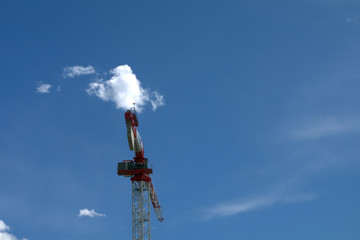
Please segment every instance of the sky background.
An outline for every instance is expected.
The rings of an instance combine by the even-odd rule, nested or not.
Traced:
[[[216,239],[339,240],[358,240],[360,236],[360,175],[360,94],[360,0],[216,1],[4,1],[0,3],[0,63],[1,76],[0,99],[0,220],[10,228],[0,224],[0,240],[25,238],[30,240],[131,239],[131,183],[129,179],[117,176],[117,162],[134,157],[127,144],[124,110],[116,108],[116,103],[87,94],[89,84],[101,78],[109,79],[111,70],[121,65],[129,65],[145,89],[164,95],[165,105],[153,111],[149,102],[138,116],[146,155],[153,164],[154,170],[152,177],[165,218],[164,222],[158,223],[153,214],[152,239]],[[73,66],[92,66],[95,73],[70,77],[64,76],[64,68]],[[78,215],[81,209],[92,209],[106,216],[87,217]],[[37,90],[41,83],[52,85],[43,94]]]

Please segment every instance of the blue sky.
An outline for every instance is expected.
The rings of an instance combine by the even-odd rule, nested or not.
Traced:
[[[154,166],[153,180],[165,218],[164,222],[158,223],[153,215],[152,239],[272,239],[336,239],[358,240],[360,235],[359,219],[360,121],[359,69],[360,55],[360,2],[353,0],[253,1],[211,1],[1,1],[0,6],[0,49],[1,65],[0,110],[0,240],[19,239],[41,240],[112,239],[131,239],[131,182],[116,175],[117,162],[134,157],[128,148],[124,112],[119,101],[109,98],[107,102],[88,91],[90,83],[106,83],[114,74],[112,70],[119,66],[129,65],[149,97],[163,96],[163,101],[154,112],[149,99],[145,101],[138,119],[146,155]],[[95,217],[78,216],[82,209],[94,210]],[[67,76],[74,66],[81,66],[80,74]]]

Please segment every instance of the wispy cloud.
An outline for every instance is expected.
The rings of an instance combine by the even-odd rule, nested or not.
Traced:
[[[357,24],[358,22],[358,21],[357,17],[353,17],[355,18],[346,18],[345,21],[346,24]]]
[[[326,136],[338,134],[342,134],[360,130],[360,126],[359,121],[357,121],[350,119],[327,118],[322,119],[308,123],[308,125],[299,127],[291,133],[292,137],[304,139],[304,138],[309,139],[320,138]]]
[[[206,210],[204,217],[208,220],[219,217],[226,217],[238,214],[245,212],[262,208],[266,207],[270,207],[276,204],[282,204],[280,203],[286,204],[298,202],[312,201],[316,197],[313,195],[276,195],[271,194],[233,203],[224,203],[213,207]]]
[[[6,225],[4,221],[2,220],[0,220],[0,240],[18,240],[18,238],[8,232],[9,230],[10,232],[10,227]],[[22,240],[28,240],[24,238],[23,238]]]
[[[333,7],[337,7],[343,5],[350,5],[348,4],[354,5],[358,5],[359,3],[359,1],[357,0],[303,0],[308,4],[318,6]]]
[[[63,76],[66,77],[71,77],[71,78],[82,75],[94,74],[95,72],[95,68],[94,70],[93,66],[90,65],[86,67],[80,66],[69,66],[64,68],[63,72]]]
[[[87,92],[90,95],[94,95],[105,101],[110,101],[115,102],[117,108],[120,108],[126,110],[133,106],[133,103],[136,103],[137,111],[141,112],[144,107],[149,101],[152,105],[153,110],[155,110],[160,106],[164,106],[164,97],[159,93],[155,91],[151,91],[148,89],[144,89],[141,85],[141,83],[133,72],[130,66],[126,65],[122,65],[117,67],[111,71],[112,76],[109,80],[105,80],[105,81],[101,79],[94,82],[90,83]]]
[[[289,175],[284,176],[287,180],[277,185],[273,185],[269,192],[254,197],[231,202],[225,202],[209,208],[204,211],[202,216],[207,220],[222,217],[227,217],[247,212],[275,206],[276,205],[297,203],[313,201],[317,196],[314,194],[300,193],[296,190],[308,181],[314,174],[318,175],[322,172],[330,169],[339,168],[339,164],[338,157],[328,151],[323,150],[319,152],[311,152],[311,156],[305,161],[299,163],[292,162],[291,167],[286,169]],[[290,133],[292,140],[303,139],[315,139],[332,135],[354,133],[360,130],[360,122],[356,116],[351,117],[326,117],[314,119],[301,120],[302,125],[298,124],[296,128],[290,128]],[[291,158],[301,156],[312,149],[301,149],[301,154],[295,153]],[[289,135],[287,135],[285,141],[294,143],[294,141],[289,141]],[[344,158],[341,162],[343,165]],[[317,146],[317,151],[319,151]]]
[[[38,87],[36,89],[38,93],[43,93],[41,94],[50,93],[50,88],[53,87],[49,84],[44,83],[40,82],[38,82]]]
[[[152,98],[150,99],[150,103],[151,101],[153,111],[155,111],[158,107],[163,106],[164,106],[165,102],[164,100],[164,96],[159,94],[158,92],[154,91],[152,94]]]
[[[94,217],[98,216],[105,217],[105,215],[106,214],[98,213],[93,209],[90,210],[86,209],[81,209],[83,210],[79,210],[79,212],[78,216],[80,217],[85,216],[90,217]]]

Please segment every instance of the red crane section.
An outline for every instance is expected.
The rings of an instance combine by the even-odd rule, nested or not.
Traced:
[[[151,181],[150,183],[150,196],[153,207],[156,215],[159,221],[162,222],[164,219],[164,217],[162,213],[160,205],[158,201],[156,193],[153,185]]]

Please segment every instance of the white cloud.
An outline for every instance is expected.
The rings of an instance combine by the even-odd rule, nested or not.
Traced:
[[[97,213],[94,209],[90,210],[86,209],[81,209],[83,210],[79,210],[79,212],[78,216],[81,217],[83,216],[92,217],[98,216],[105,217],[105,214]]]
[[[309,125],[301,127],[291,133],[294,138],[305,138],[309,139],[318,138],[330,135],[341,134],[360,130],[360,124],[355,120],[347,119],[328,118],[320,120],[307,124]]]
[[[16,240],[17,238],[13,235],[9,233],[5,232],[0,232],[0,240]]]
[[[0,231],[9,231],[10,230],[9,226],[7,226],[3,220],[0,220]]]
[[[86,67],[80,66],[69,66],[64,68],[63,75],[65,77],[71,77],[71,78],[82,75],[94,74],[95,72],[95,68],[94,70],[93,66],[90,65]]]
[[[43,94],[47,93],[51,93],[50,92],[51,85],[49,84],[44,83],[40,82],[39,81],[38,86],[36,89],[38,90],[36,91]]]
[[[144,89],[141,85],[141,83],[133,72],[130,66],[126,65],[122,65],[117,67],[111,71],[112,77],[108,80],[98,80],[89,84],[89,87],[86,92],[90,95],[95,95],[105,101],[111,101],[115,102],[117,108],[120,108],[126,110],[132,107],[134,102],[136,104],[137,111],[141,112],[145,104],[149,102],[152,104],[153,110],[156,110],[160,106],[164,106],[164,97],[156,91],[152,92],[148,89]]]
[[[0,240],[18,240],[15,236],[7,232],[10,230],[10,227],[6,225],[4,221],[2,220],[0,220]],[[28,240],[24,238],[23,240]]]
[[[274,195],[270,195],[266,195],[261,197],[250,199],[245,201],[241,201],[236,203],[225,203],[206,210],[205,219],[212,219],[218,217],[225,217],[230,216],[249,211],[265,207],[269,207],[276,204],[285,203],[291,203],[309,201],[313,200],[315,198],[314,195],[292,195],[288,196],[278,195]]]

